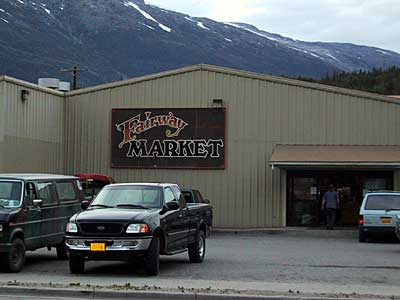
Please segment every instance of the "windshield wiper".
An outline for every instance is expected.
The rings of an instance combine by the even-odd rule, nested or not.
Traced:
[[[112,206],[100,204],[94,204],[89,206],[90,208],[95,207],[110,208],[114,207]]]
[[[118,204],[120,205],[116,205],[116,207],[125,207],[134,208],[149,209],[146,207],[141,205],[133,204]]]

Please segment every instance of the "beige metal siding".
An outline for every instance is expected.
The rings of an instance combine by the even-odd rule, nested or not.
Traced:
[[[111,175],[119,182],[136,181],[161,181],[176,182],[184,187],[198,188],[211,200],[215,214],[215,227],[264,227],[285,225],[286,195],[286,171],[277,169],[272,171],[268,163],[275,144],[370,145],[400,145],[400,105],[387,101],[352,94],[300,86],[278,81],[267,80],[208,70],[195,70],[190,72],[135,82],[129,85],[90,91],[90,93],[75,94],[67,98],[67,173],[82,172],[99,172]],[[144,170],[114,169],[110,168],[110,116],[112,108],[210,107],[214,98],[222,98],[227,108],[228,130],[227,141],[228,149],[226,170],[219,171],[181,170]]]
[[[3,170],[3,164],[4,164],[3,160],[4,136],[5,124],[5,119],[3,118],[4,114],[5,103],[4,94],[5,81],[0,80],[0,170]]]
[[[64,144],[64,110],[65,106],[64,97],[53,93],[38,90],[12,82],[2,81],[0,84],[2,87],[2,91],[0,95],[0,112],[1,116],[0,145],[1,149],[0,154],[0,172],[34,172],[65,173],[64,159],[65,161],[63,142]],[[29,99],[25,102],[21,101],[21,90],[24,89],[30,92]]]

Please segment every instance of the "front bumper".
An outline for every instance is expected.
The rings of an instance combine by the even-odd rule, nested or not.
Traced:
[[[93,243],[104,243],[106,246],[104,252],[110,252],[133,251],[144,251],[148,249],[151,243],[152,237],[121,238],[89,238],[66,236],[65,241],[66,245],[70,251],[92,252],[90,245]]]

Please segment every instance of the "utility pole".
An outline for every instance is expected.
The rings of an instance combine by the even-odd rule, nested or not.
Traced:
[[[74,90],[78,89],[77,88],[77,77],[78,71],[87,71],[87,69],[77,69],[79,68],[75,65],[71,68],[73,69],[62,69],[61,72],[72,72],[73,81],[72,88]]]

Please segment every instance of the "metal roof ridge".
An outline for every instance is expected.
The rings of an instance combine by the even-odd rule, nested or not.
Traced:
[[[71,91],[64,94],[66,97],[79,95],[98,91],[113,88],[129,85],[140,82],[152,80],[165,77],[177,75],[195,71],[202,70],[205,66],[202,64],[198,64],[170,70],[149,74],[120,81],[102,84],[94,86]]]
[[[65,97],[65,93],[60,91],[54,90],[48,88],[42,87],[36,84],[26,81],[12,77],[6,75],[2,75],[1,77],[0,75],[0,82],[4,81],[5,82],[12,83],[18,85],[20,85],[24,87],[40,91],[45,92],[59,96]]]
[[[207,70],[235,75],[244,77],[270,81],[278,83],[286,84],[301,87],[314,89],[336,93],[353,96],[367,98],[374,100],[393,103],[396,104],[400,104],[399,99],[394,97],[390,97],[386,95],[375,94],[358,90],[348,89],[339,87],[316,83],[314,83],[288,78],[264,74],[257,73],[249,71],[240,70],[217,66],[204,64],[203,63],[202,67]]]
[[[180,68],[169,70],[132,78],[125,80],[116,82],[106,83],[69,92],[62,92],[44,88],[32,83],[4,75],[0,76],[0,81],[5,81],[21,85],[26,87],[53,94],[66,97],[89,93],[107,89],[129,85],[140,82],[197,71],[207,71],[261,80],[300,87],[313,89],[351,96],[358,97],[400,105],[399,98],[382,95],[356,90],[348,89],[332,86],[293,79],[264,74],[248,71],[207,64],[196,64]]]
[[[68,92],[64,95],[68,97],[101,90],[133,84],[139,82],[161,78],[190,72],[203,70],[249,78],[268,81],[300,87],[313,89],[358,97],[367,98],[373,100],[392,103],[395,104],[400,104],[400,102],[397,98],[356,90],[348,89],[332,86],[293,79],[264,74],[242,70],[207,64],[196,64],[193,65],[171,70],[151,74],[111,83],[107,83],[91,87]]]

